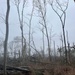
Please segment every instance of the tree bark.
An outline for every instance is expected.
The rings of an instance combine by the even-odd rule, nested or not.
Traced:
[[[6,66],[7,54],[7,45],[8,41],[9,29],[9,23],[8,22],[9,18],[10,6],[10,2],[9,4],[10,0],[7,0],[7,10],[6,15],[6,19],[5,24],[6,22],[6,32],[4,44],[4,75],[6,75]]]
[[[64,41],[65,51],[65,59],[66,65],[68,63],[67,54],[67,50],[66,43],[65,32],[64,26],[63,24],[62,28]]]

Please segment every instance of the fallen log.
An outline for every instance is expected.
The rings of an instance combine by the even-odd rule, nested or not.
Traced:
[[[16,67],[10,66],[6,66],[6,70],[8,74],[8,72],[11,73],[13,71],[18,72],[18,71],[24,74],[25,75],[30,75],[31,71],[30,70],[27,66],[25,67]],[[3,65],[0,64],[0,70],[3,70]]]

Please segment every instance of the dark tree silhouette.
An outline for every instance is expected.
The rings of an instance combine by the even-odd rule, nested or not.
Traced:
[[[8,41],[9,29],[9,25],[8,21],[9,17],[10,6],[10,2],[9,4],[10,0],[7,0],[7,5],[6,18],[5,22],[6,26],[6,32],[4,44],[4,75],[6,75],[6,63],[7,51],[7,45]]]

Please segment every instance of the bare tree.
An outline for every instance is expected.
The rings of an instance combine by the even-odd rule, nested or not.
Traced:
[[[38,12],[41,19],[41,21],[39,22],[43,27],[43,34],[45,29],[47,39],[48,47],[49,59],[50,60],[51,60],[50,49],[50,43],[48,31],[46,19],[46,0],[38,0],[36,1],[35,2],[36,8],[38,8]],[[44,48],[44,34],[43,36],[43,50]]]
[[[8,41],[9,29],[9,22],[8,24],[9,18],[10,6],[10,0],[7,0],[7,6],[6,19],[5,21],[6,25],[6,31],[4,44],[4,75],[6,75],[6,65],[7,53],[7,47],[8,43],[7,45]]]
[[[22,10],[19,10],[20,9],[20,2],[21,2],[21,0],[14,0],[15,1],[15,4],[17,8],[18,16],[19,17],[20,29],[21,29],[21,36],[22,36],[22,58],[24,63],[24,57],[25,57],[25,53],[24,53],[25,52],[24,49],[23,49],[24,43],[23,42],[24,42],[24,33],[23,33],[23,26],[24,26],[24,8],[25,8],[25,4],[26,4],[27,0],[23,0],[23,2],[22,2]],[[20,13],[22,13],[20,14]],[[21,12],[20,12],[21,11]]]
[[[55,46],[55,41],[53,41],[54,47],[54,62],[56,58],[56,46],[55,48],[56,44]]]
[[[66,1],[66,2],[62,3],[63,1],[60,0],[55,0],[53,1],[53,0],[51,1],[49,0],[49,3],[56,14],[57,14],[61,22],[61,25],[62,25],[63,39],[64,40],[64,46],[65,46],[65,62],[68,63],[68,59],[67,59],[66,37],[65,37],[65,22],[66,22],[66,11],[68,7],[68,2],[69,2],[69,0]],[[59,12],[57,11],[58,8]],[[54,7],[54,6],[56,6]],[[55,7],[57,7],[55,8]]]
[[[31,42],[31,30],[32,20],[34,9],[34,0],[32,2],[33,7],[32,5],[32,9],[29,22],[29,58],[31,55],[31,50],[30,46]]]
[[[61,44],[61,48],[63,48],[63,38],[61,33],[60,38]]]
[[[61,33],[60,36],[61,45],[59,49],[60,57],[61,63],[64,55],[64,50],[63,41],[63,37]]]
[[[68,61],[70,65],[70,61],[71,53],[70,46],[68,34],[68,30],[67,33],[66,31],[67,35],[67,37],[66,35],[67,39],[68,51]]]

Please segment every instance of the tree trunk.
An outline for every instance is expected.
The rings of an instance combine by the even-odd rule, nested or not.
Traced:
[[[44,27],[43,25],[43,30],[42,34],[43,38],[43,59],[45,56],[45,52],[44,54],[45,50],[45,46],[44,35]]]
[[[63,34],[64,41],[65,49],[65,59],[66,65],[68,63],[67,54],[67,50],[66,43],[65,32],[64,25],[62,26]]]
[[[7,54],[7,48],[8,38],[9,30],[9,26],[8,22],[9,16],[10,6],[10,2],[9,4],[10,0],[7,0],[7,6],[6,19],[6,32],[4,44],[4,75],[6,75],[6,66]]]

